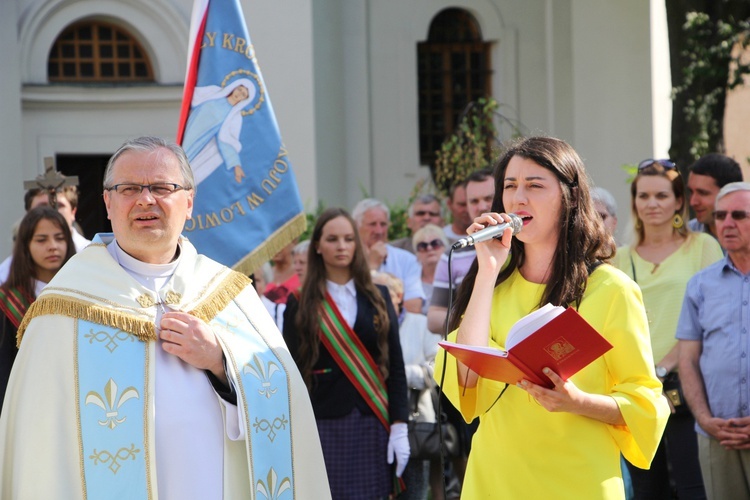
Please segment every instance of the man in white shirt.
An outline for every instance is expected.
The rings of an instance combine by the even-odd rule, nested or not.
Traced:
[[[246,277],[199,254],[180,233],[191,215],[196,184],[183,149],[159,138],[145,137],[126,142],[111,158],[104,176],[104,199],[114,234],[97,236],[93,243],[67,263],[33,304],[19,327],[20,348],[9,382],[0,423],[0,498],[202,499],[272,498],[289,489],[293,498],[330,498],[320,443],[308,393],[281,336]]]
[[[79,252],[91,242],[80,234],[74,226],[78,200],[78,192],[76,186],[67,186],[57,193],[57,208],[60,213],[66,220],[70,226],[73,240],[77,252]],[[36,188],[28,190],[25,194],[24,199],[25,208],[26,212],[38,206],[49,204],[49,197],[46,191]],[[12,255],[9,255],[0,265],[0,284],[7,280],[12,260]]]
[[[404,310],[415,313],[420,313],[425,296],[421,282],[421,267],[415,255],[407,251],[388,244],[388,229],[390,225],[390,210],[384,203],[375,199],[369,198],[361,201],[354,208],[352,216],[357,223],[357,227],[370,269],[390,273],[402,280],[404,284]]]

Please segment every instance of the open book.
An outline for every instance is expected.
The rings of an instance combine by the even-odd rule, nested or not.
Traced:
[[[482,377],[513,384],[525,379],[542,386],[552,388],[554,384],[542,373],[543,367],[549,367],[562,378],[566,380],[613,347],[606,340],[573,309],[548,304],[522,318],[513,325],[506,339],[506,350],[490,347],[472,346],[444,341],[438,342],[446,351]]]

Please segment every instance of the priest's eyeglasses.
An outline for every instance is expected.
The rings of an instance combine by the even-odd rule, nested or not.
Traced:
[[[114,191],[119,195],[126,197],[132,197],[140,195],[144,189],[148,189],[152,196],[156,198],[164,198],[179,190],[186,190],[191,189],[179,185],[175,183],[157,183],[145,185],[130,183],[120,183],[104,189],[110,191]]]

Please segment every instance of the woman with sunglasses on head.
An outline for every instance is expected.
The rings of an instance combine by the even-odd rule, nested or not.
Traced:
[[[705,233],[694,233],[688,230],[686,222],[688,213],[684,182],[675,164],[668,160],[648,159],[639,164],[637,174],[631,185],[631,208],[634,224],[635,240],[633,244],[619,248],[613,264],[631,277],[641,288],[649,322],[651,343],[656,374],[664,384],[668,397],[679,380],[676,371],[679,353],[675,333],[687,282],[697,271],[721,259],[723,254],[717,241]],[[677,499],[706,499],[698,459],[697,441],[694,429],[694,420],[684,400],[668,398],[673,408],[662,441],[649,471],[629,464],[636,499],[672,498],[672,484],[676,487]]]
[[[16,340],[16,332],[27,309],[34,301],[43,288],[75,253],[75,249],[70,228],[64,217],[56,210],[46,204],[35,208],[26,213],[20,224],[14,245],[13,254],[8,279],[0,287],[0,311],[2,311],[2,332],[0,332],[0,409],[1,409],[10,372],[17,353]]]
[[[308,388],[314,410],[333,499],[383,499],[390,496],[394,471],[400,477],[409,459],[407,428],[408,410],[406,377],[399,337],[398,319],[386,288],[374,285],[354,220],[344,209],[329,208],[319,216],[312,233],[305,279],[299,291],[289,295],[284,316],[284,338]]]
[[[416,231],[412,238],[413,249],[415,249],[417,258],[422,268],[421,281],[426,298],[423,303],[422,314],[426,315],[427,311],[429,307],[433,289],[433,282],[436,268],[441,256],[448,245],[448,241],[442,228],[433,224],[428,224]]]
[[[468,421],[479,416],[479,426],[474,436],[462,493],[464,498],[487,498],[624,499],[619,453],[642,467],[648,467],[659,440],[668,412],[651,360],[646,317],[639,289],[623,274],[606,263],[615,251],[614,241],[606,231],[591,201],[589,181],[580,158],[568,144],[555,138],[530,137],[510,145],[495,167],[496,190],[491,212],[480,215],[468,229],[468,234],[510,220],[508,213],[514,213],[523,220],[523,229],[515,235],[508,227],[500,238],[476,243],[476,260],[460,287],[449,319],[451,340],[467,345],[499,347],[505,345],[507,333],[516,321],[548,303],[576,308],[581,316],[614,347],[565,381],[550,369],[544,372],[553,387],[549,389],[525,380],[512,386],[478,376],[463,364],[439,351],[436,357],[435,376],[439,382],[445,366],[444,392]]]

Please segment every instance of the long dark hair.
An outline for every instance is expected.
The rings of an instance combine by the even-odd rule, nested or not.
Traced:
[[[555,174],[560,184],[562,195],[562,206],[559,223],[558,244],[554,255],[550,276],[539,305],[549,302],[555,305],[566,305],[580,302],[585,290],[590,268],[598,261],[608,261],[614,255],[616,247],[613,238],[606,230],[601,219],[595,211],[590,194],[590,183],[581,160],[573,148],[562,140],[546,137],[530,137],[511,144],[495,166],[495,194],[492,207],[493,212],[505,212],[502,197],[505,172],[509,162],[515,156],[530,160]],[[456,301],[451,313],[449,323],[451,331],[456,329],[467,306],[474,284],[478,268],[476,259],[459,288]],[[506,280],[515,270],[523,265],[525,258],[524,243],[513,237],[508,262],[498,276],[496,285]]]
[[[369,267],[366,260],[355,222],[346,210],[339,208],[328,208],[318,218],[311,237],[311,243],[308,250],[308,264],[307,271],[300,293],[298,310],[295,319],[295,324],[299,337],[299,358],[297,362],[306,385],[311,389],[312,377],[312,368],[319,358],[320,340],[320,322],[321,307],[326,291],[326,269],[322,257],[317,251],[324,226],[330,221],[340,216],[346,218],[352,226],[355,242],[355,249],[350,268],[357,292],[363,294],[376,310],[374,324],[378,339],[379,357],[376,361],[384,378],[388,377],[388,335],[390,323],[385,301],[382,295],[372,282]]]
[[[1,287],[6,290],[15,288],[27,296],[30,300],[35,299],[35,286],[34,281],[37,277],[37,266],[33,259],[29,247],[40,220],[49,220],[62,231],[67,247],[63,261],[64,265],[75,253],[75,248],[72,238],[71,230],[65,218],[56,210],[47,205],[41,205],[27,212],[20,224],[13,251],[13,256],[8,279]]]

